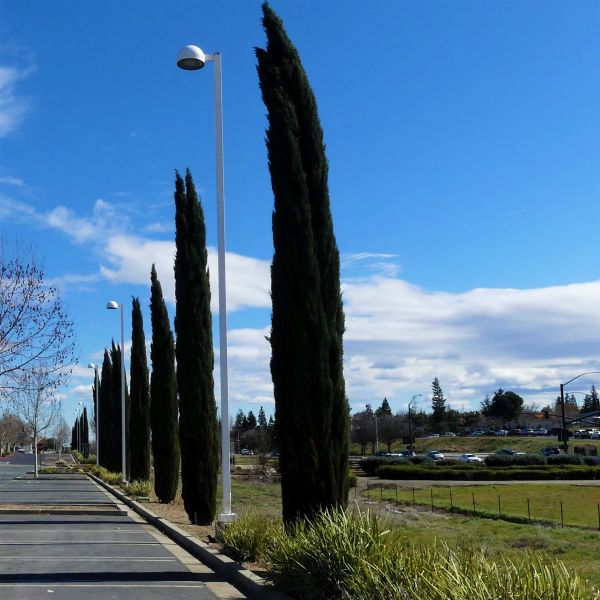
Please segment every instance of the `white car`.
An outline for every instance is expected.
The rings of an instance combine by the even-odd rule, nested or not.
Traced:
[[[459,462],[472,463],[482,463],[483,459],[473,454],[464,454],[459,457]]]

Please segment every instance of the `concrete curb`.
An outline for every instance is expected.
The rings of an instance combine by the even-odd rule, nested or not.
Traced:
[[[122,502],[180,546],[251,599],[262,600],[291,600],[291,596],[268,589],[264,579],[244,568],[239,563],[211,548],[188,533],[180,529],[165,519],[158,516],[141,504],[133,500],[120,491],[88,472],[88,476],[115,496]]]

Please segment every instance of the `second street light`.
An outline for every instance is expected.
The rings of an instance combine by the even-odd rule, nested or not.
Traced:
[[[221,441],[222,487],[223,494],[222,505],[222,512],[219,516],[219,521],[223,523],[232,521],[235,517],[231,510],[230,442],[229,437],[228,392],[227,339],[225,266],[225,227],[224,204],[224,166],[223,143],[222,94],[221,59],[221,53],[205,54],[199,47],[192,45],[187,45],[180,50],[177,57],[177,64],[181,69],[190,71],[202,69],[207,62],[214,62],[215,86],[215,118],[216,140],[216,172],[218,239],[218,276],[219,298],[219,328],[220,350],[219,360],[220,372],[221,406]]]
[[[126,463],[126,417],[125,394],[125,361],[124,338],[124,319],[123,304],[112,300],[107,303],[106,308],[110,310],[115,310],[120,308],[121,349],[121,353],[120,357],[121,363],[121,438],[122,460],[122,480],[127,482]]]

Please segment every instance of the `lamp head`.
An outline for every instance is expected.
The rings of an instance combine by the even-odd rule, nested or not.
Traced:
[[[119,308],[119,303],[113,300],[111,300],[106,304],[106,308],[109,309],[114,310]]]
[[[92,363],[89,363],[88,366],[88,368],[96,370],[94,369],[96,369],[96,365]]]
[[[204,52],[198,47],[194,45],[185,45],[179,52],[177,58],[177,66],[185,70],[198,70],[203,68],[206,62],[206,58]]]

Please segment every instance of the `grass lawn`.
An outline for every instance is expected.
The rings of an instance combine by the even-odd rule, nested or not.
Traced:
[[[379,511],[389,519],[391,525],[402,528],[414,543],[428,545],[445,542],[452,546],[483,549],[492,560],[500,560],[504,557],[520,558],[524,549],[563,561],[567,566],[588,579],[596,586],[600,586],[600,557],[597,551],[600,541],[599,532],[565,527],[564,529],[506,522],[426,511],[423,506],[415,511],[411,507],[399,506],[396,512],[389,512],[389,502],[379,503],[379,490],[371,490],[371,502],[367,502],[360,492],[355,499],[362,510],[369,509]],[[472,507],[471,493],[475,493],[476,503],[482,508],[497,509],[498,493],[506,502],[506,510],[514,503],[515,514],[527,514],[526,497],[531,497],[532,516],[552,518],[551,506],[562,497],[566,521],[579,524],[583,514],[589,516],[591,527],[597,526],[597,503],[600,499],[600,488],[566,485],[523,484],[501,486],[483,485],[452,488],[453,503]],[[248,479],[233,479],[232,484],[232,502],[235,513],[253,512],[266,513],[278,519],[281,514],[281,497],[279,484]],[[434,488],[434,505],[449,508],[449,488]],[[416,489],[416,502],[430,505],[430,489]],[[398,489],[399,496],[403,493],[405,499],[412,501],[412,490]],[[384,491],[384,498],[395,499],[395,490]],[[351,489],[350,505],[354,505],[355,493]],[[519,510],[519,503],[525,501],[525,510]],[[558,520],[560,520],[560,508],[558,504]]]
[[[522,558],[522,551],[527,550],[554,559],[559,559],[570,569],[587,579],[596,587],[600,586],[600,558],[597,552],[600,536],[597,532],[566,528],[559,529],[530,525],[523,525],[499,521],[420,511],[405,510],[390,517],[391,522],[403,529],[414,542],[429,545],[434,543],[445,542],[452,546],[483,549],[490,559],[497,560],[504,558]]]
[[[600,486],[546,484],[521,484],[507,485],[486,485],[416,488],[414,492],[414,502],[420,505],[431,506],[432,494],[434,507],[450,510],[451,504],[450,493],[452,497],[452,506],[467,510],[473,510],[473,499],[477,511],[484,511],[497,514],[514,516],[528,518],[528,499],[531,519],[552,521],[560,526],[561,521],[561,500],[563,507],[563,520],[565,525],[574,525],[598,529],[599,523]],[[411,504],[413,500],[413,490],[405,487],[396,489],[387,489],[382,492],[384,500],[396,502],[396,496],[400,503]],[[380,490],[372,488],[369,493],[370,498],[377,499],[381,497]]]

